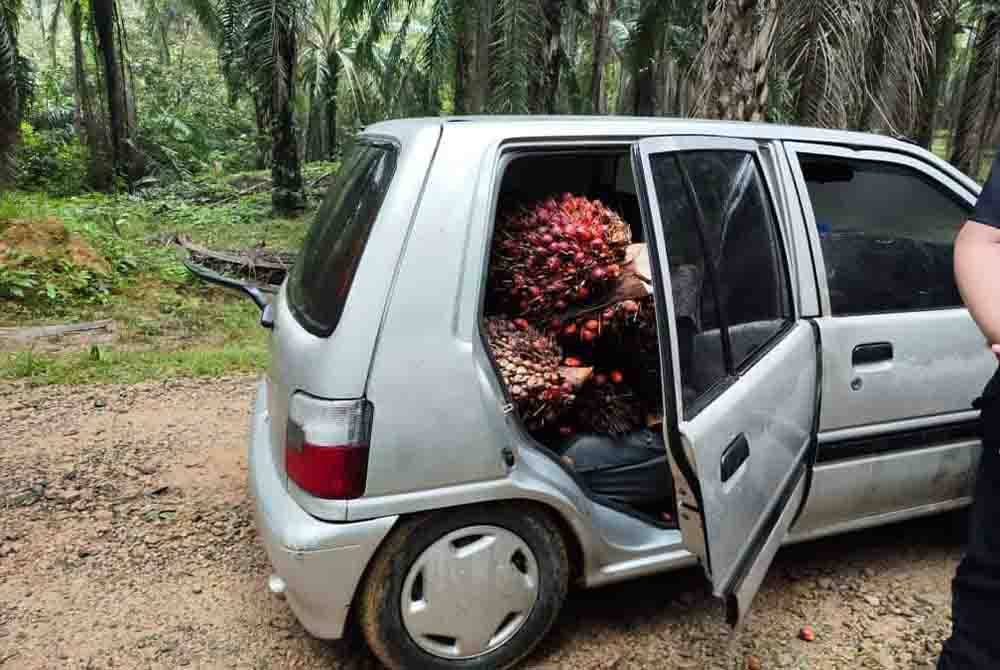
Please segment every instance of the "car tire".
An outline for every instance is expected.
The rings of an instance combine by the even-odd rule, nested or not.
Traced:
[[[565,540],[550,515],[528,504],[510,503],[462,508],[421,515],[405,521],[393,531],[373,559],[357,599],[358,624],[370,648],[383,664],[393,670],[420,668],[447,670],[480,670],[510,668],[524,658],[546,636],[561,610],[569,585],[569,564]],[[494,620],[501,618],[494,634],[487,639]],[[423,628],[428,625],[442,629],[424,634]],[[419,619],[425,608],[432,619]],[[499,594],[489,598],[482,597],[485,592]]]

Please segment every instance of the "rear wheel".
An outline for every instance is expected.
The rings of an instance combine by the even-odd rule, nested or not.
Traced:
[[[510,667],[529,653],[551,628],[564,602],[568,586],[568,557],[562,535],[549,517],[528,506],[513,504],[447,510],[414,519],[396,529],[375,557],[359,598],[359,622],[370,648],[389,669],[429,668],[475,670]]]

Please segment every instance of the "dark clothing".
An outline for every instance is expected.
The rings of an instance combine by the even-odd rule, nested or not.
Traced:
[[[975,404],[982,412],[980,427],[984,446],[976,482],[975,496],[969,517],[968,547],[953,582],[953,630],[939,659],[938,670],[992,670],[1000,667],[1000,637],[997,626],[1000,619],[1000,372]]]
[[[980,428],[983,449],[975,487],[975,497],[970,511],[968,545],[953,582],[952,635],[946,642],[938,664],[938,670],[992,670],[1000,668],[1000,567],[1000,372],[998,372],[974,405],[981,410]],[[1000,152],[993,164],[990,176],[982,190],[972,220],[1000,228]]]
[[[1000,228],[1000,152],[998,152],[993,164],[990,175],[980,194],[975,211],[971,218],[975,221],[995,227]]]

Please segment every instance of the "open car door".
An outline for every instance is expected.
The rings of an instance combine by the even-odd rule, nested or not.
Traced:
[[[681,530],[685,544],[700,560],[716,596],[725,600],[730,625],[740,623],[805,499],[814,458],[820,367],[818,331],[810,321],[799,318],[790,282],[789,257],[773,199],[776,185],[770,181],[770,156],[751,141],[701,137],[670,137],[641,140],[634,145],[632,159],[655,275],[666,414],[664,428],[675,484]]]

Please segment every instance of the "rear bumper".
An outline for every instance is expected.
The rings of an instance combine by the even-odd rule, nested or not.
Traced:
[[[260,382],[251,421],[249,453],[249,485],[254,504],[258,532],[274,571],[284,582],[288,603],[305,629],[318,638],[333,639],[341,637],[353,596],[364,571],[375,552],[398,518],[394,516],[353,523],[333,523],[321,521],[305,512],[291,497],[280,479],[270,445],[265,382]]]

